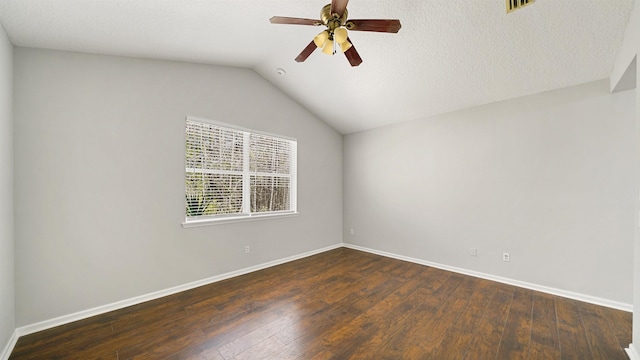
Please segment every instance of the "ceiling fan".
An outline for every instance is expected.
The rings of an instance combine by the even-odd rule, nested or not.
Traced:
[[[339,51],[344,53],[351,66],[357,66],[361,64],[362,60],[348,36],[348,31],[364,31],[396,33],[400,30],[401,26],[400,21],[396,19],[358,19],[348,20],[348,12],[346,8],[349,0],[332,0],[331,4],[328,4],[323,7],[320,14],[320,20],[303,18],[274,16],[269,21],[274,24],[287,24],[302,25],[325,26],[327,29],[319,33],[295,59],[298,62],[304,62],[313,52],[317,48],[322,48],[323,53],[333,55]]]

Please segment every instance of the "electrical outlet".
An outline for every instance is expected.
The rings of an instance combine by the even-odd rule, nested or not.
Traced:
[[[504,254],[503,252],[503,261],[508,262],[510,262],[510,254],[505,252]]]
[[[477,248],[471,248],[470,251],[470,255],[476,257],[477,255]]]
[[[246,245],[245,248],[245,254],[249,254],[250,252],[250,245]]]
[[[354,229],[352,228],[350,228],[350,235],[354,235],[355,233]]]

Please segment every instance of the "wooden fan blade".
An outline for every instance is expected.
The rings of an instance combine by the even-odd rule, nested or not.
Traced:
[[[346,9],[348,2],[348,0],[332,0],[331,4],[330,13],[331,14],[337,13],[340,17],[342,17]]]
[[[348,49],[344,53],[347,59],[353,68],[354,67],[360,65],[363,61],[354,46],[350,39],[346,39],[353,45]]]
[[[275,16],[269,19],[272,24],[283,24],[304,25],[321,25],[322,23],[320,20],[303,18]]]
[[[296,62],[303,62],[314,52],[317,47],[313,40],[309,44],[295,59]]]
[[[368,31],[379,32],[396,33],[400,30],[401,26],[400,21],[396,19],[356,19],[347,21],[346,25],[347,29],[355,31]]]

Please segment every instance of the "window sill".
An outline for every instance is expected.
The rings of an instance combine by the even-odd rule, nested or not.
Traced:
[[[184,221],[181,227],[186,228],[199,227],[215,225],[244,222],[274,219],[292,217],[298,216],[300,214],[297,212],[285,212],[287,213],[266,214],[246,215],[234,217],[214,218]]]

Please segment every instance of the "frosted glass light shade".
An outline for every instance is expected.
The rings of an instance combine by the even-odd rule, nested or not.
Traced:
[[[322,48],[325,44],[329,37],[329,32],[325,30],[314,37],[314,41],[315,45],[319,48]]]
[[[347,41],[348,36],[348,32],[346,28],[344,27],[339,27],[334,30],[334,40],[339,44],[341,44]]]
[[[330,39],[328,39],[325,43],[322,52],[328,55],[333,55],[334,53],[334,41]]]

